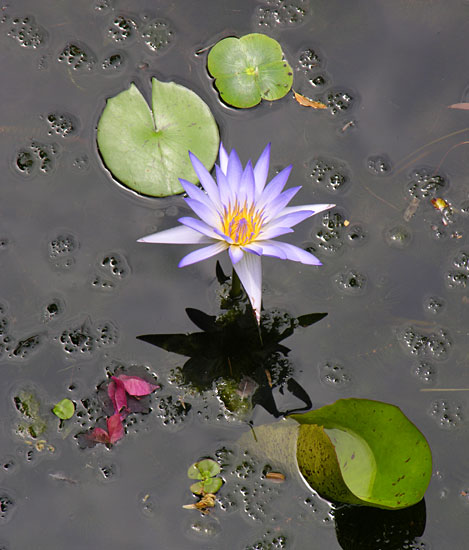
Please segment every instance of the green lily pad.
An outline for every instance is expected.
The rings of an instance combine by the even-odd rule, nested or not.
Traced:
[[[65,398],[59,402],[53,407],[52,411],[59,419],[63,420],[67,420],[71,418],[74,414],[75,410],[75,404],[69,399]]]
[[[205,493],[210,493],[214,494],[220,489],[223,483],[222,479],[218,477],[213,477],[202,481],[200,481],[191,485],[190,488],[191,492],[198,495]]]
[[[291,68],[285,60],[280,44],[275,40],[263,34],[253,33],[240,38],[228,37],[218,42],[209,52],[207,64],[209,72],[215,79],[215,84],[223,101],[233,106],[241,108],[249,108],[259,104],[262,98],[271,101],[284,97],[292,87],[293,79],[293,73]]]
[[[257,441],[247,433],[239,442],[254,453],[283,467],[287,472],[300,477],[322,496],[332,501],[363,505],[386,509],[398,509],[414,505],[422,499],[430,480],[432,469],[431,451],[423,435],[405,416],[398,407],[381,402],[362,399],[343,399],[335,403],[307,413],[293,415],[286,421],[254,428]]]
[[[98,147],[106,166],[117,179],[130,188],[141,194],[157,197],[162,197],[182,193],[183,189],[178,178],[182,178],[197,184],[198,179],[190,162],[188,151],[193,152],[209,171],[212,167],[218,154],[219,134],[215,119],[205,102],[191,90],[173,82],[161,82],[152,78],[152,111],[137,87],[133,84],[126,90],[109,99],[98,123],[97,136]]]
[[[188,477],[192,479],[196,479],[203,480],[208,479],[217,475],[220,473],[221,469],[217,462],[211,459],[205,459],[191,465],[188,470]]]

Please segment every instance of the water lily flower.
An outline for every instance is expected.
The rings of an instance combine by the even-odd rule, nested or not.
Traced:
[[[293,187],[284,191],[292,166],[286,167],[266,185],[270,158],[270,143],[263,151],[254,167],[250,160],[244,169],[235,149],[229,155],[221,143],[219,155],[219,165],[215,166],[216,182],[202,163],[195,155],[189,152],[190,160],[204,190],[181,178],[180,182],[188,196],[185,201],[199,218],[183,217],[178,220],[182,225],[143,237],[138,242],[176,244],[209,244],[186,255],[179,263],[180,268],[209,258],[227,250],[236,273],[245,289],[259,324],[261,311],[261,287],[262,283],[261,256],[266,255],[310,265],[321,265],[320,261],[312,254],[294,245],[274,240],[278,236],[293,232],[292,227],[311,216],[335,206],[331,204],[323,204],[292,206],[286,206],[301,187]]]

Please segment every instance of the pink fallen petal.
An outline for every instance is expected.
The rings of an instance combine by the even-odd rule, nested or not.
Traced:
[[[124,436],[124,430],[120,415],[119,413],[115,413],[114,415],[107,419],[107,425],[109,436],[109,443],[114,444]]]
[[[458,103],[450,105],[447,107],[453,109],[469,110],[469,103]]]
[[[127,393],[132,396],[137,397],[148,395],[152,393],[155,390],[159,388],[159,386],[152,384],[141,378],[136,376],[119,375],[117,378],[124,386]],[[117,377],[113,377],[114,381]]]
[[[99,443],[103,443],[107,444],[110,443],[110,439],[109,435],[104,429],[100,428],[94,428],[94,430],[87,437],[93,441],[95,441]]]
[[[113,376],[111,381],[108,387],[108,394],[113,404],[114,411],[120,413],[121,419],[125,417],[127,409],[127,399],[125,387],[122,381],[117,377]]]

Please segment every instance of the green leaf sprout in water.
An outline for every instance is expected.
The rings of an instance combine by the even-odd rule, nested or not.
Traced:
[[[178,178],[182,178],[194,184],[198,182],[198,178],[189,159],[188,151],[192,151],[210,171],[218,154],[219,136],[218,128],[210,110],[201,98],[191,90],[173,82],[161,82],[152,78],[152,106],[151,110],[141,93],[133,83],[128,89],[109,99],[98,123],[97,136],[98,147],[106,166],[119,181],[140,194],[161,197],[182,193],[183,189]]]
[[[74,415],[75,409],[75,404],[69,399],[65,398],[56,404],[52,410],[52,411],[58,418],[62,420],[66,420],[70,419]]]
[[[241,108],[250,108],[260,103],[261,99],[272,101],[282,98],[290,91],[293,81],[293,73],[291,68],[285,60],[280,44],[275,40],[263,34],[253,33],[240,38],[228,37],[218,42],[209,52],[207,64],[209,73],[215,78],[215,84],[220,94],[221,99],[230,105]]]
[[[298,477],[325,498],[334,502],[362,505],[393,510],[409,507],[417,503],[422,499],[430,481],[432,470],[431,451],[423,435],[396,406],[376,401],[352,398],[340,400],[333,404],[302,414],[293,414],[284,422],[262,426],[255,429],[256,442],[250,433],[242,437],[240,443],[256,454],[269,459]]]
[[[198,495],[213,494],[217,492],[221,487],[223,483],[221,478],[217,477],[221,470],[217,462],[211,459],[204,459],[191,465],[188,470],[188,477],[191,479],[197,479],[199,481],[191,485],[190,489],[193,493]]]

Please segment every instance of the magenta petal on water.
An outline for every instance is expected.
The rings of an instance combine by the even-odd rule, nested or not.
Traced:
[[[120,415],[117,413],[107,419],[107,425],[109,436],[109,443],[114,444],[124,436],[124,430]]]
[[[123,383],[119,378],[113,376],[111,381],[108,387],[108,394],[111,399],[113,403],[115,413],[121,414],[122,418],[125,416],[125,412],[127,409],[127,399],[125,387]]]
[[[90,440],[100,443],[102,443],[106,444],[110,443],[110,439],[109,435],[104,429],[100,428],[96,427],[98,428],[94,428],[92,432],[87,436]]]
[[[123,384],[127,393],[132,396],[136,397],[149,395],[154,391],[160,387],[150,383],[140,377],[134,376],[120,375],[118,378]]]

